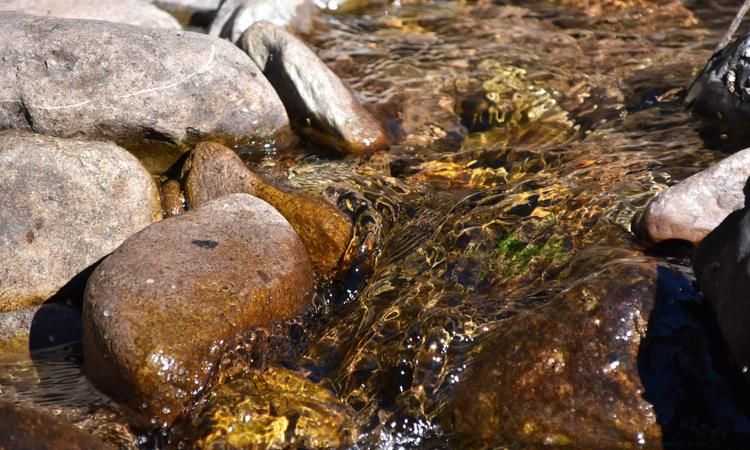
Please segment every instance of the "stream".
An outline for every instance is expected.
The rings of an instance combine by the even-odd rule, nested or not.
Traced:
[[[309,146],[289,152],[237,150],[260,173],[296,189],[328,198],[351,217],[356,226],[352,266],[332,281],[320,281],[315,311],[287,325],[257,331],[228,357],[235,364],[274,362],[323,384],[355,412],[359,437],[351,449],[596,448],[585,442],[517,437],[513,432],[487,441],[450,429],[445,414],[458,414],[452,401],[467,384],[467,372],[477,365],[506,325],[528,311],[556,312],[542,307],[595,276],[604,294],[627,281],[629,271],[618,272],[617,265],[658,266],[657,299],[639,355],[640,365],[647,345],[649,362],[662,368],[651,378],[639,367],[662,434],[621,438],[634,448],[725,448],[750,429],[750,397],[735,375],[703,299],[694,287],[689,245],[677,242],[654,246],[644,243],[632,229],[633,219],[657,193],[747,145],[739,138],[714,130],[682,106],[685,93],[735,15],[738,1],[559,0],[517,2],[404,0],[323,13],[306,39],[385,124],[395,140],[390,150],[363,160],[322,154]],[[58,414],[120,448],[166,448],[170,439],[167,431],[135,433],[126,414],[89,384],[83,375],[80,333],[59,331],[39,320],[29,343],[9,341],[0,344],[0,398]],[[50,317],[65,316],[68,324],[79,324],[80,294],[62,293],[48,309]],[[608,434],[609,423],[598,423],[590,432]],[[587,323],[568,323],[570,330],[594,326]]]

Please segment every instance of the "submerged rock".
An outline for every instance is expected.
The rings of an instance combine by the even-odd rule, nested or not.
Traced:
[[[145,0],[99,0],[91,2],[82,2],[78,0],[5,0],[0,3],[0,11],[14,11],[41,16],[48,16],[61,18],[95,20],[99,20],[129,24],[146,28],[156,28],[180,30],[182,27],[174,17]]]
[[[180,31],[145,29],[123,24],[65,19],[45,18],[10,12],[0,12],[0,45],[3,49],[3,57],[0,61],[0,82],[2,97],[0,104],[0,128],[19,128],[49,135],[101,138],[123,142],[128,148],[137,147],[137,140],[146,138],[165,144],[183,144],[203,136],[212,136],[237,144],[272,143],[283,148],[293,140],[284,108],[272,88],[248,57],[228,42],[200,34]]]
[[[82,431],[52,415],[19,407],[8,402],[0,401],[0,447],[4,450],[102,450],[113,449],[94,437]]]
[[[646,334],[648,320],[656,298],[656,266],[651,263],[634,263],[622,260],[583,280],[542,306],[519,314],[501,323],[476,349],[476,359],[464,375],[456,396],[444,416],[444,425],[460,434],[479,441],[500,442],[507,440],[530,445],[561,446],[573,445],[579,448],[661,449],[661,435],[653,408],[643,397],[644,391],[639,374],[638,358],[641,341]]]
[[[353,411],[323,386],[310,382],[297,373],[278,367],[270,367],[222,383],[213,387],[204,394],[187,423],[181,424],[185,434],[186,442],[193,442],[197,449],[230,448],[244,449],[249,448],[338,448],[355,443],[357,434],[354,428]]]
[[[246,193],[258,197],[272,205],[287,219],[300,237],[317,272],[330,273],[336,268],[352,237],[352,222],[331,204],[322,199],[306,195],[287,192],[268,183],[249,169],[234,151],[220,144],[208,142],[204,142],[199,144],[189,157],[183,168],[183,176],[188,203],[193,207],[198,207],[207,202],[232,193]]]
[[[344,152],[357,155],[370,153],[387,147],[388,139],[380,124],[356,99],[344,84],[317,56],[311,49],[296,37],[268,22],[257,22],[246,30],[238,43],[258,65],[279,94],[295,125],[304,133],[321,143]]]
[[[312,30],[312,19],[317,10],[312,0],[224,0],[209,30],[210,35],[226,38],[233,42],[237,42],[243,32],[253,24],[260,21],[267,21],[279,27],[288,27],[306,34]]]
[[[750,292],[750,244],[750,208],[744,208],[730,214],[721,224],[704,238],[694,252],[693,265],[700,288],[714,309],[720,330],[732,356],[739,365],[744,367],[750,365],[750,311],[748,300],[748,292]]]
[[[0,312],[41,304],[85,269],[111,252],[127,238],[161,217],[158,189],[150,175],[136,158],[123,149],[111,143],[49,137],[21,131],[0,131],[0,262]]]
[[[720,51],[713,55],[691,86],[685,98],[685,103],[695,111],[711,118],[717,119],[726,124],[743,127],[750,118],[750,33],[742,36]]]
[[[732,212],[745,206],[745,186],[750,176],[750,148],[730,156],[709,168],[694,175],[671,187],[651,201],[644,212],[636,220],[634,228],[647,239],[655,243],[672,239],[683,240],[697,244]]]
[[[289,317],[309,307],[313,291],[312,270],[302,242],[286,220],[266,202],[245,194],[233,194],[207,203],[192,211],[152,225],[129,239],[100,265],[89,279],[84,300],[84,333],[83,344],[87,375],[99,388],[154,423],[169,424],[203,386],[223,349],[253,327]]]

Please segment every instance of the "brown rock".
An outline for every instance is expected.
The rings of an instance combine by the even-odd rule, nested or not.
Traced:
[[[0,401],[0,449],[7,450],[105,450],[111,448],[92,436],[49,414],[22,408],[8,402]]]
[[[285,219],[266,202],[245,194],[233,194],[207,203],[191,212],[159,222],[130,238],[95,270],[88,282],[84,300],[84,351],[87,375],[102,390],[139,413],[146,419],[168,425],[203,386],[224,346],[232,343],[253,327],[289,317],[308,307],[313,293],[312,270],[302,242]]]
[[[162,201],[162,205],[165,217],[171,217],[179,215],[184,212],[183,199],[184,201],[179,181],[171,179],[167,179],[161,186]]]
[[[317,56],[306,44],[290,33],[266,21],[255,23],[242,34],[238,44],[261,69],[278,93],[296,127],[320,143],[350,154],[361,155],[384,149],[388,146],[388,139],[381,126],[369,112],[363,108],[344,84]]]
[[[656,266],[652,263],[633,263],[622,260],[609,266],[592,278],[586,278],[543,306],[519,314],[504,322],[479,345],[476,359],[465,375],[458,392],[444,418],[445,425],[461,434],[478,440],[498,443],[506,440],[531,445],[560,447],[572,445],[576,448],[661,449],[661,433],[653,408],[643,397],[644,389],[639,376],[638,353],[656,297]]]
[[[260,198],[272,205],[287,219],[303,241],[314,267],[317,272],[328,273],[335,269],[348,246],[352,236],[352,226],[350,220],[330,203],[315,197],[287,192],[266,182],[248,168],[234,151],[220,144],[204,142],[199,144],[189,157],[183,169],[183,176],[187,198],[191,206],[198,207],[204,203],[231,193],[243,192]]]
[[[145,0],[100,0],[89,2],[83,2],[79,0],[2,0],[0,4],[0,10],[7,11],[16,11],[34,15],[76,19],[99,20],[129,24],[147,28],[155,28],[179,30],[182,28],[179,23],[174,17]]]
[[[112,143],[56,138],[18,131],[0,132],[0,262],[0,311],[7,311],[43,303],[82,271],[111,252],[127,238],[161,217],[158,190],[152,178],[135,157]]]

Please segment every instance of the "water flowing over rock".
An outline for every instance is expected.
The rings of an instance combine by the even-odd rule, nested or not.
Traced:
[[[94,437],[82,431],[52,415],[36,411],[21,408],[5,401],[0,401],[0,447],[4,450],[112,450],[112,448],[99,441]]]
[[[635,228],[649,240],[655,243],[673,239],[686,241],[697,244],[732,212],[745,206],[745,186],[750,176],[750,148],[730,156],[709,168],[694,175],[671,187],[651,201],[644,212],[636,221]]]
[[[313,139],[327,146],[355,155],[367,154],[387,147],[388,139],[379,123],[358,101],[344,84],[317,56],[309,47],[293,35],[264,20],[254,24],[241,35],[239,44],[258,65],[279,94],[289,114],[296,126]]]
[[[309,33],[312,28],[312,20],[317,9],[311,0],[224,0],[209,30],[210,35],[226,38],[233,42],[237,42],[243,32],[253,24],[260,21],[267,21],[279,27],[289,27],[302,33]]]
[[[220,144],[208,142],[204,142],[199,144],[189,157],[183,168],[183,176],[188,203],[193,207],[198,207],[207,202],[232,193],[246,193],[262,199],[278,210],[290,223],[304,243],[316,273],[330,273],[335,269],[350,243],[352,232],[352,222],[331,204],[320,198],[285,191],[266,182],[248,168],[234,151]]]
[[[661,449],[661,432],[651,405],[643,397],[644,388],[639,377],[638,357],[641,339],[645,336],[650,312],[654,305],[656,285],[656,267],[652,264],[637,264],[621,261],[610,265],[595,276],[578,283],[543,306],[520,314],[506,321],[480,345],[474,365],[470,367],[448,414],[447,423],[460,433],[475,439],[495,442],[506,439],[530,445],[573,446],[580,448]]]
[[[700,288],[714,309],[720,329],[731,354],[736,362],[743,367],[750,364],[750,318],[748,304],[748,292],[750,292],[750,268],[748,264],[750,252],[750,209],[744,208],[731,214],[697,246],[693,258],[693,265]]]
[[[126,238],[162,217],[158,190],[152,178],[136,158],[123,149],[111,143],[48,137],[21,131],[0,131],[0,262],[0,311],[4,311],[41,304],[85,269],[116,249]]]
[[[302,243],[287,221],[266,202],[245,194],[235,194],[209,202],[190,212],[152,225],[129,239],[97,268],[89,280],[84,298],[84,352],[87,375],[101,389],[145,418],[159,424],[169,424],[202,387],[225,346],[230,345],[253,327],[289,317],[309,307],[313,290],[311,266]]]
[[[144,0],[100,0],[89,2],[82,2],[78,0],[5,0],[0,2],[0,11],[14,11],[41,16],[75,19],[98,20],[128,24],[148,28],[154,28],[180,30],[181,26],[173,16]]]
[[[3,49],[3,57],[0,61],[0,128],[19,128],[49,135],[100,138],[122,142],[128,148],[137,147],[144,138],[160,144],[183,144],[203,136],[216,136],[234,144],[287,146],[293,139],[284,108],[273,89],[247,56],[226,41],[191,32],[145,29],[124,24],[66,19],[45,18],[10,12],[1,12],[0,45]]]
[[[738,126],[741,131],[750,117],[750,34],[745,34],[717,53],[713,55],[691,86],[685,98],[685,103],[695,111],[726,124],[732,124]]]

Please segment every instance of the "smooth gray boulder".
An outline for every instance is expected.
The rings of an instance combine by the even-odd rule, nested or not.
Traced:
[[[187,213],[153,224],[130,238],[100,264],[88,280],[84,300],[84,332],[83,345],[87,376],[103,391],[125,404],[147,421],[168,425],[203,387],[223,350],[253,328],[284,319],[310,307],[313,290],[313,272],[303,243],[283,216],[266,202],[246,194],[232,194],[209,202]]]
[[[656,243],[668,240],[682,240],[697,244],[712,230],[718,226],[730,213],[745,206],[745,186],[750,175],[750,149],[746,149],[730,156],[705,170],[687,178],[663,192],[651,201],[641,216],[636,219],[635,229],[650,241]]]
[[[0,128],[25,129],[52,136],[100,138],[120,142],[130,150],[137,148],[143,139],[169,144],[185,144],[203,137],[213,137],[227,143],[253,145],[274,144],[282,148],[294,141],[283,105],[271,86],[250,59],[233,45],[223,40],[192,32],[146,29],[125,24],[67,19],[46,18],[10,12],[0,12],[0,46],[3,56],[0,60]]]
[[[14,11],[41,16],[76,19],[99,20],[129,24],[142,27],[180,30],[181,26],[175,17],[144,0],[100,0],[83,2],[79,0],[0,0],[0,11]]]
[[[123,149],[111,143],[49,137],[21,131],[0,131],[0,262],[0,311],[10,311],[43,303],[82,271],[114,250],[129,236],[161,218],[161,209],[158,190],[151,176],[135,157]]]
[[[312,20],[317,9],[314,3],[310,0],[224,0],[213,21],[209,30],[210,35],[226,38],[233,42],[237,42],[244,31],[255,23],[264,20],[280,27],[287,27],[303,33],[309,33],[312,28]]]
[[[693,256],[693,267],[701,290],[714,309],[720,330],[732,356],[741,367],[750,366],[750,298],[748,294],[750,290],[750,208],[747,207],[732,213],[715,229],[704,238],[695,250]]]
[[[317,56],[306,44],[288,32],[266,21],[260,21],[248,28],[240,38],[239,44],[260,68],[279,94],[297,129],[322,144],[347,153],[359,155],[371,153],[388,147],[388,139],[380,124],[359,102],[344,84]]]

